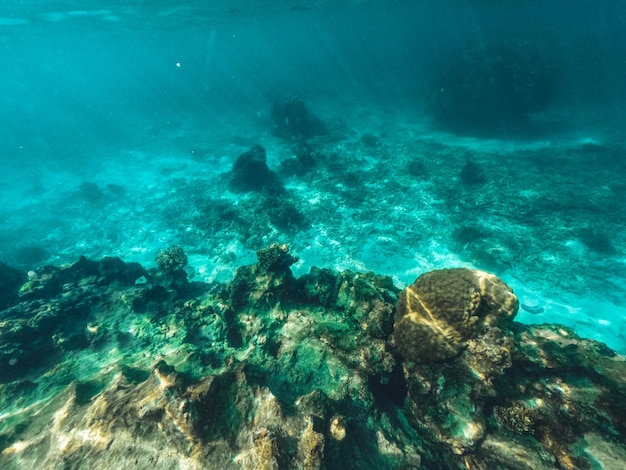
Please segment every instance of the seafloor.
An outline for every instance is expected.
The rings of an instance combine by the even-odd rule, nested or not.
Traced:
[[[537,128],[515,138],[464,138],[431,130],[420,113],[406,107],[364,104],[345,96],[345,102],[315,102],[308,107],[328,125],[328,134],[308,139],[309,163],[303,166],[296,157],[302,146],[277,137],[267,106],[185,121],[180,118],[137,132],[131,147],[100,142],[61,158],[23,157],[27,167],[5,172],[0,189],[0,260],[26,271],[46,263],[56,265],[72,262],[81,254],[93,259],[111,255],[152,267],[158,250],[178,243],[190,258],[189,278],[205,281],[230,281],[236,267],[255,261],[254,251],[273,242],[288,243],[301,260],[293,271],[303,275],[313,266],[376,272],[391,276],[399,287],[411,283],[419,274],[432,269],[466,265],[494,272],[515,288],[523,304],[518,320],[530,324],[556,322],[571,327],[583,336],[600,340],[622,354],[626,351],[626,263],[625,200],[623,131],[608,123],[574,111],[543,117]],[[258,143],[266,149],[269,169],[278,174],[287,191],[279,195],[255,192],[232,192],[228,175],[238,157]]]
[[[412,111],[314,103],[309,107],[324,120],[329,131],[302,144],[279,138],[266,109],[199,122],[177,121],[138,134],[133,148],[94,147],[88,159],[39,163],[3,174],[0,259],[22,272],[6,288],[5,309],[0,314],[0,465],[4,468],[452,468],[619,468],[626,459],[626,387],[625,342],[624,215],[624,148],[618,140],[599,131],[529,130],[530,137],[477,139],[432,132]],[[473,340],[460,356],[446,362],[420,365],[401,360],[389,340],[398,293],[422,273],[447,267],[472,267],[495,273],[514,289],[521,306],[514,323]],[[237,158],[258,144],[264,147],[274,187],[249,192],[232,184]],[[268,266],[256,251],[274,243],[287,244],[296,258]],[[176,245],[186,253],[189,263],[168,263],[159,252]]]

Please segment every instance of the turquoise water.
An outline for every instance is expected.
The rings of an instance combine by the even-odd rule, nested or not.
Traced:
[[[286,244],[299,259],[291,268],[297,277],[314,267],[386,274],[400,290],[426,271],[452,267],[478,268],[493,273],[512,286],[522,305],[516,320],[525,325],[556,323],[570,328],[582,337],[601,341],[620,354],[626,353],[626,250],[625,213],[626,7],[617,1],[405,1],[347,0],[333,1],[93,2],[4,2],[0,7],[0,160],[0,260],[31,278],[47,265],[60,266],[76,262],[81,255],[95,261],[109,255],[151,269],[160,250],[179,245],[188,256],[187,279],[197,283],[231,282],[238,268],[256,262],[256,251],[273,243]],[[260,144],[267,164],[237,175],[238,160]],[[84,364],[86,375],[103,366],[92,356]],[[108,367],[120,359],[113,351],[100,358]]]
[[[254,250],[275,241],[288,242],[303,260],[297,268],[304,273],[313,265],[372,270],[393,276],[402,286],[431,268],[465,265],[496,271],[544,312],[535,316],[524,310],[523,322],[560,321],[623,352],[624,307],[623,148],[624,10],[615,2],[531,2],[521,6],[489,2],[239,2],[226,3],[90,5],[66,3],[3,6],[0,13],[3,55],[1,79],[3,123],[0,148],[3,160],[0,259],[25,271],[47,263],[72,262],[81,254],[97,259],[109,254],[150,265],[159,249],[177,243],[191,252],[196,277],[227,280],[237,266],[254,260]],[[469,87],[477,69],[458,59],[495,44],[512,44],[509,61],[528,73],[526,85],[540,87],[528,71],[537,69],[515,55],[515,44],[530,44],[552,72],[547,104],[524,115],[528,122],[507,124],[508,110],[475,126],[452,126],[433,118],[432,105],[439,84]],[[266,220],[247,220],[249,194],[231,192],[217,184],[239,155],[257,143],[266,148],[269,169],[280,172],[281,163],[297,154],[301,142],[279,138],[270,114],[271,103],[297,96],[327,125],[327,134],[309,140],[312,150],[343,165],[302,175],[280,173],[291,203],[307,218],[301,227],[289,227]],[[472,124],[488,113],[490,89],[475,76],[477,105],[459,99],[450,106],[478,108],[466,118]],[[467,160],[477,161],[487,176],[484,182],[465,184],[459,177]],[[208,208],[218,199],[238,212],[234,221]],[[362,135],[375,136],[375,145],[364,144]]]

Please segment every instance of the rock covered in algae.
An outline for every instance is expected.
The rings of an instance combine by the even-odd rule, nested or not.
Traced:
[[[390,346],[394,309],[400,292],[387,276],[317,268],[295,279],[288,266],[294,259],[283,246],[260,251],[258,264],[241,267],[230,285],[175,285],[155,271],[110,259],[97,263],[83,259],[70,267],[39,269],[23,290],[22,300],[0,313],[0,319],[12,328],[6,337],[19,349],[51,350],[47,360],[29,365],[21,355],[9,374],[0,376],[0,468],[173,469],[177,468],[264,469],[468,469],[617,468],[626,458],[626,361],[598,342],[582,339],[561,326],[498,323],[485,314],[479,317],[485,328],[465,341],[465,348],[452,359],[436,363],[403,362]],[[135,284],[138,275],[145,276],[146,284]]]
[[[75,358],[76,350],[53,365],[59,391],[55,399],[36,403],[38,419],[25,425],[14,415],[12,424],[0,429],[1,466],[63,468],[73,461],[90,468],[181,468],[259,469],[264,468],[334,468],[347,461],[363,469],[370,464],[385,470],[407,453],[409,462],[419,462],[416,444],[403,445],[392,433],[378,435],[379,425],[369,424],[377,399],[394,368],[399,372],[392,354],[386,349],[386,337],[391,333],[391,318],[398,291],[388,278],[372,274],[315,270],[305,278],[294,279],[288,265],[295,260],[285,247],[275,246],[259,252],[259,264],[241,267],[230,285],[204,289],[203,294],[188,299],[191,289],[151,299],[137,309],[135,299],[148,297],[158,287],[165,292],[172,287],[168,280],[148,270],[145,284],[111,282],[111,286],[81,279],[76,267],[56,271],[40,283],[39,296],[64,282],[66,301],[87,304],[81,324],[64,324],[58,311],[53,329],[41,335],[58,335],[63,328],[80,332],[98,329],[104,340],[96,344],[85,343],[82,355]],[[17,380],[0,385],[1,405],[15,404],[10,392],[26,387],[20,382],[36,370],[24,370]],[[123,353],[88,376],[84,364],[105,358],[117,350]],[[380,441],[399,453],[393,459],[374,450]],[[74,294],[87,285],[91,303]],[[328,291],[323,307],[313,291]],[[39,386],[31,383],[28,394],[35,396]],[[25,313],[27,306],[23,304],[11,314]],[[125,331],[116,336],[111,333],[116,329]],[[56,301],[56,289],[49,300]]]
[[[486,328],[509,322],[515,317],[519,307],[519,303],[511,288],[494,275],[481,271],[463,268],[456,268],[431,271],[422,275],[400,294],[395,317],[394,331],[396,347],[402,356],[409,360],[420,363],[445,360],[455,356],[467,347],[467,341],[475,336]]]
[[[620,468],[626,457],[626,378],[626,361],[600,343],[580,338],[570,330],[557,325],[526,326],[515,323],[510,331],[504,332],[495,327],[487,335],[473,341],[462,354],[452,360],[436,364],[404,363],[408,391],[403,412],[433,452],[440,452],[439,468],[517,469],[559,468],[568,469]]]
[[[277,272],[285,271],[287,269],[293,264],[298,261],[298,258],[290,254],[287,245],[272,244],[268,247],[257,251],[258,265],[259,269],[264,272],[272,271]]]

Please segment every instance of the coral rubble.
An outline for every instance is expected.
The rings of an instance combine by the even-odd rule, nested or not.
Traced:
[[[497,277],[476,270],[446,270],[425,274],[402,293],[387,276],[317,268],[296,279],[289,266],[298,260],[281,244],[258,250],[258,264],[240,267],[230,284],[173,283],[162,271],[169,265],[182,272],[184,256],[174,248],[161,253],[160,269],[146,269],[111,257],[98,262],[81,259],[72,265],[36,269],[19,291],[20,297],[0,313],[0,467],[5,468],[104,468],[343,469],[451,468],[456,469],[616,468],[614,463],[626,460],[626,362],[600,343],[579,338],[571,330],[555,325],[527,326],[513,322],[518,300]],[[453,311],[468,321],[451,324],[471,326],[471,335],[459,331],[464,343],[450,356],[430,350],[432,361],[405,360],[397,351],[414,360],[401,332],[404,311],[415,309],[415,293],[420,293],[431,307],[446,296],[464,305]]]

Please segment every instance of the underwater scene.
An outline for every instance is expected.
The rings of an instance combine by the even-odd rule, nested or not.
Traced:
[[[320,469],[399,470],[420,469],[626,469],[626,5],[620,0],[255,0],[175,1],[31,0],[0,3],[0,162],[0,469]]]

